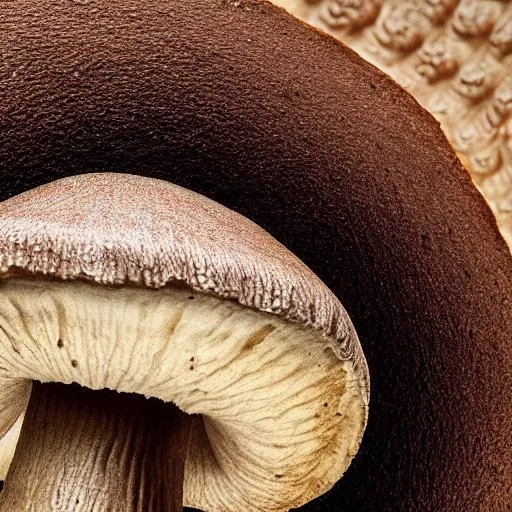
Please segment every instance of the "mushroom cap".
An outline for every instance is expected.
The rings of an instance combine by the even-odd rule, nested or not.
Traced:
[[[344,45],[268,3],[255,0],[197,0],[141,3],[129,0],[116,5],[100,0],[87,4],[49,0],[2,3],[0,41],[5,87],[0,89],[3,114],[0,129],[0,197],[4,199],[52,179],[89,172],[136,170],[137,174],[166,179],[209,197],[255,221],[305,262],[340,299],[354,323],[371,371],[372,407],[359,454],[333,491],[302,509],[331,512],[339,510],[479,510],[503,512],[511,502],[512,465],[509,434],[512,429],[512,256],[499,232],[493,214],[473,184],[434,118],[402,87]]]
[[[353,327],[340,302],[309,269],[253,222],[198,194],[161,180],[111,173],[69,177],[21,194],[0,204],[0,281],[2,312],[0,316],[0,433],[7,431],[25,403],[29,381],[76,383],[95,389],[109,388],[175,402],[185,412],[205,415],[206,430],[197,432],[187,460],[184,494],[185,504],[207,510],[288,510],[324,493],[340,478],[356,452],[367,420],[369,392],[368,369]],[[89,281],[116,288],[100,290],[66,281]],[[190,302],[191,289],[209,296]],[[175,284],[177,290],[153,290]]]
[[[439,2],[428,0],[361,0],[355,3],[350,0],[272,0],[277,4],[304,20],[338,38],[399,82],[431,113],[440,121],[443,130],[494,212],[503,235],[512,248],[512,4],[498,0],[480,2],[476,0],[447,0]]]

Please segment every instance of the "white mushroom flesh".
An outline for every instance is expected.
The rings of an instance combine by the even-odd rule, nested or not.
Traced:
[[[14,455],[14,453],[19,437],[24,418],[24,414],[21,414],[9,431],[0,440],[0,481],[5,480],[10,464]]]

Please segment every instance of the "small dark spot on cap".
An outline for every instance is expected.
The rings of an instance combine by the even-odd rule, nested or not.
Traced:
[[[319,418],[320,416],[320,414],[316,413],[314,416],[315,418]]]
[[[189,296],[188,297],[189,300],[194,300],[195,298],[195,297],[191,295]]]
[[[337,411],[336,416],[342,416],[342,415],[339,411],[338,413]]]
[[[469,331],[469,336],[472,340],[474,336],[474,332],[471,328]]]
[[[192,362],[196,359],[193,357],[192,357],[190,358],[190,362]]]
[[[76,368],[78,365],[78,361],[74,359],[70,361],[72,362],[71,363],[72,367]]]
[[[284,475],[280,474],[275,474],[275,477],[278,478],[283,478]]]
[[[326,401],[324,404],[324,407],[327,407],[328,405],[328,404]]]
[[[194,370],[194,365],[191,365],[190,368],[190,370]]]
[[[64,346],[64,343],[62,339],[58,339],[57,344],[58,347],[61,348]]]

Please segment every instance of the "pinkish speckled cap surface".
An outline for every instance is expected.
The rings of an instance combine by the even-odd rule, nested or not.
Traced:
[[[157,289],[177,280],[195,290],[234,300],[243,305],[280,316],[287,320],[309,326],[336,340],[339,344],[338,358],[354,361],[369,391],[367,368],[355,331],[343,307],[316,275],[270,235],[248,219],[198,194],[167,182],[133,175],[108,173],[79,175],[59,180],[14,197],[0,204],[0,255],[1,273],[5,275],[14,270],[64,279],[84,279],[111,285],[131,283]]]

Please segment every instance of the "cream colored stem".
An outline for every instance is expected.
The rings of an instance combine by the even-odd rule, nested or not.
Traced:
[[[123,394],[108,390],[94,391],[74,385],[34,383],[33,390],[13,462],[6,479],[4,491],[0,496],[0,512],[38,512],[42,511],[63,512],[79,511],[88,512],[182,512],[184,465],[189,443],[193,418],[183,413],[175,405],[131,394]]]

